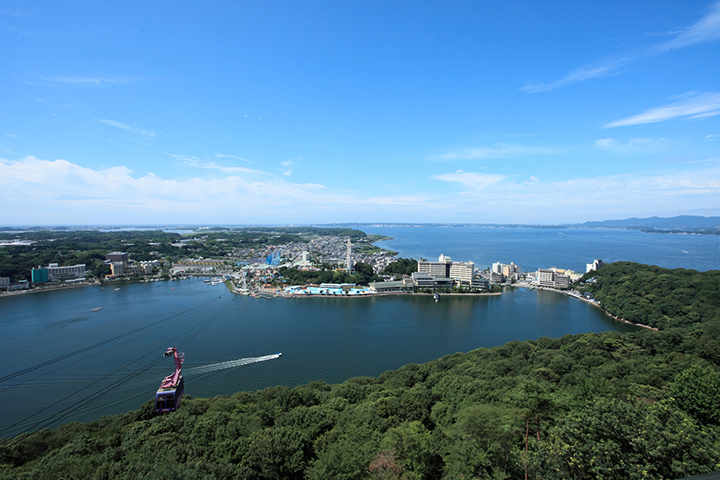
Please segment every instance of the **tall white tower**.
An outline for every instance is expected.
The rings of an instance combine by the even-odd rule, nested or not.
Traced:
[[[348,239],[347,244],[347,248],[346,269],[349,274],[350,273],[352,269],[353,264],[352,266],[351,247],[351,241],[352,240]]]

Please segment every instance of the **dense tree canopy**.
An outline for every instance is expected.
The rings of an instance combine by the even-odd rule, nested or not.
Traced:
[[[389,274],[410,275],[413,273],[418,271],[418,262],[411,258],[409,259],[401,258],[396,261],[391,263],[385,268],[384,273]]]
[[[618,262],[604,265],[596,271],[588,273],[581,278],[578,285],[593,293],[604,309],[613,315],[638,323],[658,328],[667,328],[673,326],[685,326],[699,323],[720,321],[720,272],[716,271],[699,272],[694,270],[680,269],[672,270],[629,262]]]

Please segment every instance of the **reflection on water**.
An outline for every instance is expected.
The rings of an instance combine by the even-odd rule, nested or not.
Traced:
[[[430,295],[359,298],[257,299],[233,296],[222,286],[210,286],[199,280],[124,285],[121,291],[93,287],[0,298],[0,348],[4,355],[0,370],[0,404],[4,408],[0,426],[4,437],[33,427],[56,426],[57,421],[88,420],[137,408],[151,398],[163,377],[173,372],[173,362],[161,356],[169,346],[176,346],[187,355],[184,367],[187,394],[198,397],[258,389],[280,384],[292,386],[319,379],[334,384],[356,375],[376,375],[412,362],[422,363],[455,352],[495,346],[509,341],[593,331],[629,331],[635,328],[615,322],[594,307],[559,294],[508,288],[502,296],[442,296],[437,304]],[[246,361],[278,352],[283,356],[269,361]],[[234,368],[206,368],[225,364]],[[103,310],[90,312],[101,305]]]

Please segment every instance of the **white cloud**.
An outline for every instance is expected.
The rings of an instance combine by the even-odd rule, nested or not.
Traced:
[[[707,15],[691,26],[679,32],[676,37],[668,41],[657,46],[656,49],[659,53],[696,44],[720,39],[720,1],[711,6]]]
[[[99,86],[107,84],[128,84],[134,81],[130,79],[121,77],[69,77],[57,76],[52,79],[53,82],[67,85],[78,86]]]
[[[105,119],[101,119],[100,123],[122,129],[130,132],[140,134],[145,136],[154,137],[160,133],[153,130],[138,129],[124,123]]]
[[[219,165],[212,161],[202,160],[190,155],[172,154],[168,153],[166,154],[188,165],[199,168],[214,170],[223,173],[231,174],[244,173],[263,175],[270,175],[265,172],[258,170],[245,167],[227,166]]]
[[[601,78],[616,74],[618,69],[622,66],[630,62],[632,58],[626,57],[609,60],[599,63],[582,67],[568,74],[560,80],[548,84],[530,85],[521,88],[522,91],[533,93],[548,91],[571,84],[583,81],[597,78]]]
[[[426,193],[403,191],[403,195],[372,195],[362,192],[351,192],[313,183],[294,183],[285,177],[251,169],[235,170],[228,174],[221,167],[189,157],[175,156],[193,162],[206,173],[210,171],[223,175],[185,179],[163,178],[155,174],[136,175],[124,165],[103,169],[88,168],[63,160],[46,161],[31,156],[15,161],[0,158],[0,202],[14,205],[3,214],[4,224],[82,224],[105,223],[109,217],[116,223],[290,223],[328,221],[437,221],[527,223],[556,222],[613,216],[632,216],[639,211],[657,214],[692,211],[697,205],[720,206],[720,166],[691,167],[687,165],[657,172],[562,180],[540,180],[534,175],[524,179],[505,175],[460,171],[436,175],[432,180],[457,187],[453,193],[440,193],[431,185]]]
[[[675,37],[670,40],[641,51],[618,58],[603,61],[582,67],[568,74],[559,80],[551,83],[535,85],[529,85],[521,88],[522,91],[533,93],[548,91],[571,84],[587,80],[606,77],[617,73],[621,67],[644,57],[661,54],[671,50],[720,39],[720,1],[711,7],[706,15],[693,25],[683,29],[675,34]]]
[[[642,124],[655,123],[681,117],[693,119],[703,118],[720,114],[720,93],[700,93],[690,92],[681,96],[679,101],[674,103],[650,109],[640,114],[606,124],[603,128],[608,128]]]
[[[506,177],[502,175],[477,173],[478,172],[464,172],[460,170],[453,173],[451,173],[436,175],[432,178],[443,181],[458,183],[464,187],[474,191],[483,190],[506,179]]]
[[[13,134],[9,133],[5,133],[5,135],[11,137],[18,138],[18,135]]]
[[[336,220],[347,219],[350,212],[360,211],[354,207],[372,210],[375,206],[394,205],[404,208],[423,208],[426,204],[418,204],[422,197],[409,195],[373,197],[328,188],[323,185],[311,183],[292,183],[282,177],[248,169],[236,170],[218,178],[206,178],[196,177],[184,180],[160,177],[151,173],[141,176],[134,176],[132,171],[123,166],[97,170],[86,168],[64,160],[47,161],[31,157],[16,161],[0,159],[0,201],[6,203],[22,198],[27,199],[9,215],[4,215],[5,224],[34,223],[101,223],[110,218],[119,223],[162,222],[189,223],[213,219],[218,222],[229,223],[267,222],[280,216],[287,222],[313,221],[321,215],[335,215]],[[224,167],[200,163],[198,166],[225,172]]]
[[[453,213],[461,217],[455,221],[473,221],[478,210],[493,216],[479,221],[495,221],[503,223],[528,223],[584,221],[589,218],[607,218],[611,216],[630,217],[639,212],[651,212],[655,215],[667,215],[669,211],[681,213],[691,211],[699,204],[713,206],[720,212],[720,167],[691,170],[683,169],[586,178],[580,177],[557,181],[541,182],[534,175],[527,181],[518,182],[511,178],[498,175],[487,176],[470,172],[458,172],[432,177],[438,180],[458,183],[459,191],[434,202],[452,206]]]
[[[230,158],[243,161],[250,163],[255,163],[250,160],[240,157],[232,155],[216,153],[214,157],[222,159],[225,158]]]
[[[529,147],[513,144],[505,144],[501,143],[488,147],[474,148],[443,154],[435,158],[442,160],[488,159],[516,157],[524,156],[545,155],[551,155],[559,153],[559,149],[544,147]]]
[[[656,151],[662,148],[664,143],[664,139],[642,138],[630,138],[626,143],[622,143],[615,139],[611,138],[606,138],[604,139],[600,139],[594,142],[594,147],[599,149],[611,151],[622,152]]]
[[[300,165],[299,164],[298,162],[302,159],[299,156],[297,160],[293,159],[288,159],[280,162],[281,165],[286,168],[281,168],[282,174],[285,176],[291,176],[293,172],[293,169],[288,167]]]
[[[714,141],[715,139],[716,138],[720,136],[715,134],[705,135],[705,139],[709,141]]]

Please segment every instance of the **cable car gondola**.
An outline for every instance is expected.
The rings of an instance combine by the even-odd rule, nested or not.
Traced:
[[[184,353],[178,353],[176,347],[169,347],[163,356],[173,356],[175,360],[175,371],[172,375],[165,377],[156,393],[155,408],[155,413],[173,412],[179,407],[180,401],[184,391],[184,385],[183,378],[181,374],[182,363],[184,362]]]

